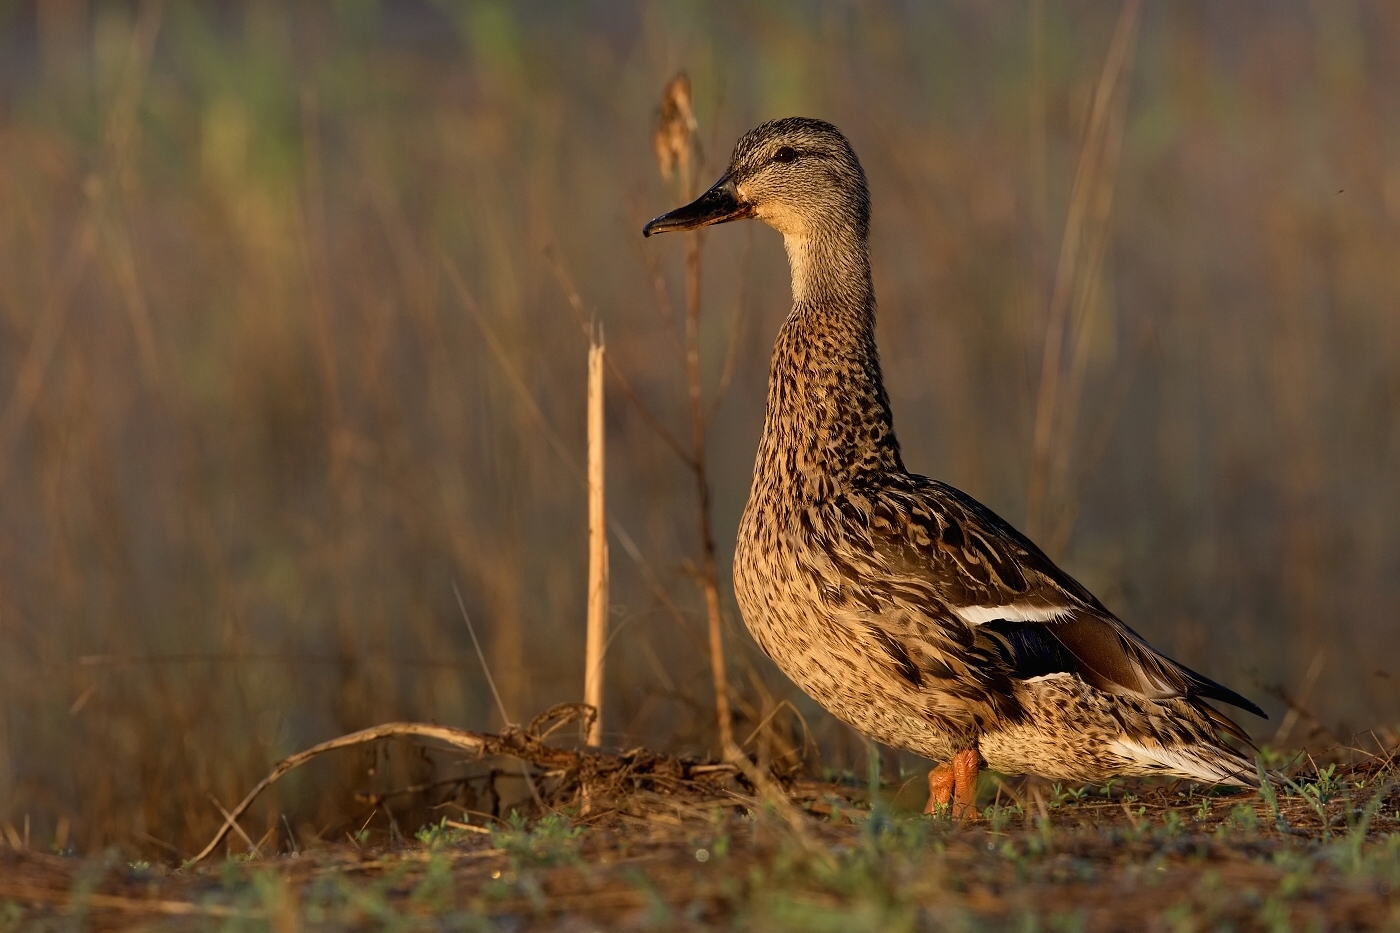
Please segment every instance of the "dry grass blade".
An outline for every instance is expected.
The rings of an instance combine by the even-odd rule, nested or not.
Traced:
[[[225,826],[230,826],[244,841],[253,857],[260,858],[262,854],[259,845],[252,840],[237,822],[236,820],[211,792],[207,797],[214,805],[225,821]]]
[[[509,726],[512,722],[506,708],[496,684],[475,629],[467,610],[458,585],[454,580],[453,590],[459,610],[466,625],[481,667],[504,724]]]
[[[463,306],[468,310],[500,367],[516,391],[521,402],[529,413],[550,445],[581,486],[586,488],[586,475],[551,424],[510,358],[494,329],[487,320],[456,264],[449,256],[444,253],[441,257],[443,266]]]
[[[1042,535],[1054,478],[1055,440],[1064,415],[1062,409],[1079,401],[1062,393],[1064,344],[1071,335],[1070,313],[1075,295],[1083,296],[1078,305],[1083,308],[1095,296],[1096,282],[1105,244],[1106,230],[1122,130],[1122,119],[1115,119],[1114,101],[1126,97],[1126,80],[1135,47],[1141,0],[1127,0],[1123,6],[1095,91],[1074,180],[1047,319],[1034,424],[1032,473],[1028,501],[1027,529],[1033,538]]]

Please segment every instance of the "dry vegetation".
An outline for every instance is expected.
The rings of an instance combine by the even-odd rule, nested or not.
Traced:
[[[1389,757],[1400,712],[1400,480],[1400,12],[1394,3],[941,3],[596,4],[548,10],[499,2],[163,3],[158,0],[13,0],[0,13],[0,925],[266,923],[275,927],[416,924],[504,929],[723,926],[758,929],[1131,928],[1140,914],[1166,929],[1385,925],[1400,859]],[[789,297],[777,238],[749,224],[689,242],[641,243],[640,224],[681,196],[655,169],[658,91],[679,67],[689,69],[701,141],[680,187],[708,184],[738,132],[779,113],[823,115],[850,135],[871,177],[881,347],[908,465],[965,488],[1035,534],[1118,614],[1170,654],[1264,702],[1275,719],[1251,730],[1299,783],[1269,800],[1202,797],[1187,789],[985,788],[990,818],[971,828],[916,817],[920,761],[884,751],[882,803],[865,803],[867,746],[796,692],[747,641],[724,573],[756,446],[769,344]],[[394,741],[324,755],[269,788],[240,823],[267,858],[177,871],[275,762],[328,737],[405,719],[497,730],[582,694],[585,590],[584,403],[587,316],[604,323],[609,345],[608,464],[613,593],[604,746],[659,749],[610,762],[627,787],[522,777],[518,758],[477,761]],[[724,634],[735,741],[819,818],[803,821],[726,766],[687,772],[720,751],[709,652],[716,630]],[[1340,747],[1353,729],[1372,729],[1361,752],[1286,763],[1268,748]],[[501,704],[488,688],[463,615],[480,633]]]
[[[79,923],[85,928],[200,929],[669,930],[842,931],[982,930],[1212,930],[1393,929],[1400,916],[1400,796],[1392,757],[1349,752],[1346,761],[1286,769],[1261,795],[1204,793],[1194,785],[1075,787],[995,780],[980,821],[965,824],[909,812],[921,795],[920,774],[901,785],[879,787],[876,762],[867,785],[789,779],[781,801],[761,802],[733,767],[636,752],[620,755],[550,748],[525,733],[471,737],[492,746],[457,779],[414,791],[432,799],[438,816],[408,839],[392,820],[387,831],[360,830],[337,842],[275,834],[229,847],[221,863],[178,867],[122,860],[115,851],[87,861],[21,852],[0,853],[0,929]],[[511,804],[499,781],[528,761],[530,793]]]

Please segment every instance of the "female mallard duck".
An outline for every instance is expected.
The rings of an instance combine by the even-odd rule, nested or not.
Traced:
[[[1264,716],[1253,702],[1157,652],[1006,521],[963,492],[904,469],[881,376],[874,334],[876,308],[868,254],[869,205],[865,175],[847,139],[832,125],[812,119],[788,118],[764,124],[739,139],[724,177],[696,200],[646,224],[644,235],[756,217],[783,234],[792,277],[793,306],[779,332],[771,362],[766,413],[750,496],[740,524],[734,567],[736,596],[750,633],[784,672],[825,708],[869,737],[947,763],[929,772],[930,806],[951,804],[963,814],[973,814],[979,768],[1098,783],[1116,775],[1165,775],[1212,783],[1257,784],[1250,760],[1220,739],[1219,732],[1249,742],[1244,730],[1203,701],[1209,697]]]

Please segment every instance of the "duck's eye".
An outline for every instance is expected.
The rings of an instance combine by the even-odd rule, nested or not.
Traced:
[[[777,150],[773,157],[774,161],[782,163],[792,163],[797,157],[797,153],[791,146],[783,146]]]

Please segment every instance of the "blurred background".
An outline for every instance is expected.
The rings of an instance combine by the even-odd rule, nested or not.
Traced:
[[[639,227],[682,197],[659,173],[651,139],[665,82],[684,69],[692,83],[706,186],[741,132],[777,115],[818,115],[846,131],[870,175],[880,346],[907,465],[965,489],[1025,529],[1143,635],[1177,658],[1261,701],[1272,720],[1242,719],[1263,744],[1395,741],[1400,665],[1400,6],[1378,0],[1180,0],[1138,8],[1085,0],[713,3],[187,2],[0,1],[0,830],[12,845],[190,855],[220,824],[212,796],[230,807],[279,757],[339,733],[400,718],[495,730],[503,725],[452,590],[458,586],[512,722],[582,694],[586,559],[584,314],[603,322],[611,357],[657,424],[691,436],[677,317],[684,312],[682,236],[643,241]],[[716,752],[693,476],[615,380],[609,385],[609,506],[615,527],[605,742],[696,754]],[[813,772],[863,768],[865,745],[805,699],[753,647],[734,606],[727,567],[761,423],[768,348],[790,300],[779,236],[754,223],[707,231],[702,254],[701,375],[714,411],[707,448],[737,733],[787,736]],[[376,812],[365,800],[451,766],[404,750],[342,752],[279,784],[248,823],[338,838]]]

